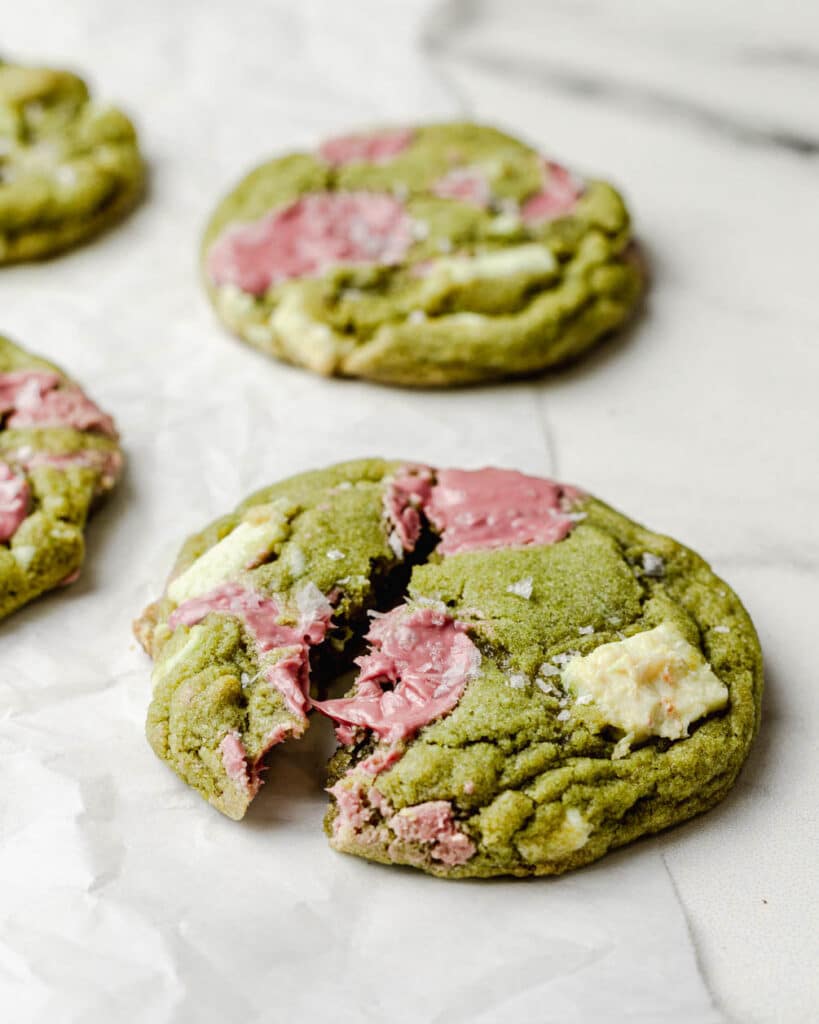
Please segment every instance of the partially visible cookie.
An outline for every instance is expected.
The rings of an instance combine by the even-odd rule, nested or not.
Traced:
[[[366,377],[392,384],[445,386],[540,371],[572,359],[625,321],[635,307],[642,288],[642,275],[632,246],[628,213],[619,194],[608,183],[581,179],[527,145],[490,127],[458,123],[425,125],[328,140],[313,153],[297,153],[274,159],[251,172],[220,204],[207,227],[203,244],[203,270],[209,295],[221,319],[236,334],[266,352],[321,373]]]
[[[0,619],[52,588],[72,582],[79,573],[84,557],[83,531],[90,509],[113,487],[121,471],[122,458],[113,421],[92,402],[77,385],[52,364],[26,352],[0,336]]]
[[[144,171],[133,126],[121,111],[92,101],[86,83],[70,72],[28,67],[0,62],[0,264],[40,258],[55,254],[86,239],[122,217],[135,204],[143,189]]]

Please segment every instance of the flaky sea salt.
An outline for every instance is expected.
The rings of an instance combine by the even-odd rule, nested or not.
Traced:
[[[528,683],[527,677],[521,673],[513,673],[508,679],[508,683],[512,688],[520,690],[525,689]]]
[[[338,561],[342,560],[346,557],[344,552],[334,548],[328,550],[326,554],[328,559],[332,561]]]
[[[295,576],[301,576],[305,572],[307,564],[306,557],[302,548],[293,543],[288,549],[287,554],[287,562],[291,570]]]
[[[578,656],[579,652],[574,650],[572,650],[556,655],[552,658],[552,662],[556,665],[562,667],[569,663],[574,657]]]
[[[653,577],[663,577],[665,570],[665,564],[662,558],[646,551],[642,556],[642,565],[645,575]]]
[[[560,676],[560,670],[556,666],[549,663],[543,663],[539,669],[540,674],[546,676]]]
[[[717,633],[724,634],[730,633],[730,627],[723,625],[713,627],[713,632]]]
[[[505,588],[507,592],[528,600],[531,598],[533,590],[533,581],[532,577],[526,577],[512,583]]]
[[[564,722],[569,720],[570,716],[570,712],[567,710],[561,710],[556,717],[558,721]]]
[[[306,621],[314,621],[332,613],[332,607],[327,598],[311,580],[302,586],[296,593],[296,603],[301,616]]]
[[[388,537],[388,543],[395,556],[399,559],[403,559],[404,553],[404,548],[401,540],[396,530],[393,530]]]
[[[581,635],[590,635],[594,633],[594,627],[591,625],[587,625],[578,628],[578,633]]]

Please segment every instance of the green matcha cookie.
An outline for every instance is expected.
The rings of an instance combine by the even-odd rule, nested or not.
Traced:
[[[314,153],[297,153],[275,159],[252,171],[220,204],[207,227],[203,245],[203,270],[208,291],[219,316],[232,331],[262,350],[320,373],[365,377],[392,384],[445,386],[543,370],[574,358],[627,319],[638,301],[642,279],[630,240],[629,217],[619,194],[608,183],[581,180],[526,145],[495,129],[469,124],[438,124],[328,140]]]
[[[143,188],[144,174],[134,129],[127,117],[115,109],[92,102],[85,83],[72,73],[0,63],[0,265],[53,255],[92,236],[123,216],[136,202]]]
[[[78,576],[84,555],[83,531],[90,509],[115,483],[121,469],[122,459],[113,421],[53,364],[31,355],[0,336],[0,619],[50,589],[72,582]]]
[[[156,660],[147,734],[156,752],[218,809],[239,819],[258,790],[265,751],[285,738],[303,734],[311,706],[334,720],[341,746],[331,763],[327,830],[334,848],[381,862],[413,865],[431,873],[453,877],[558,873],[597,859],[611,849],[712,807],[732,786],[758,726],[763,667],[756,633],[738,598],[700,557],[669,538],[652,533],[576,488],[506,470],[450,471],[370,459],[298,476],[260,492],[184,545],[163,597],[137,621],[137,634]],[[358,676],[346,697],[318,699],[330,680],[357,653]]]

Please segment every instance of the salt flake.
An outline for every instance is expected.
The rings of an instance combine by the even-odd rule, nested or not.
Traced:
[[[642,556],[642,565],[645,575],[652,577],[663,577],[665,570],[665,564],[662,558],[646,551]]]
[[[526,577],[510,584],[506,589],[507,592],[528,600],[531,598],[533,590],[533,581],[532,577]]]

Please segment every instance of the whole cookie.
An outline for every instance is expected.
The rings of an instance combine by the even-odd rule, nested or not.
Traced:
[[[118,110],[92,102],[85,82],[69,72],[19,66],[0,61],[0,264],[45,257],[61,251],[92,236],[121,217],[134,205],[143,188],[144,172],[132,123]]]
[[[137,633],[156,659],[148,734],[155,751],[221,811],[239,818],[258,789],[265,750],[303,732],[311,706],[334,720],[342,747],[332,760],[327,830],[334,848],[381,862],[413,865],[435,874],[456,877],[558,873],[602,857],[608,850],[696,815],[721,800],[734,781],[758,726],[763,671],[756,633],[738,598],[694,552],[646,529],[576,488],[506,470],[447,470],[370,459],[295,477],[259,493],[185,544],[163,598],[137,623]],[[347,696],[319,700],[317,692],[358,648],[364,631],[370,647],[356,659],[358,677]]]
[[[495,129],[471,124],[435,124],[328,140],[315,153],[298,153],[272,160],[250,173],[220,204],[207,227],[203,245],[203,270],[208,292],[221,319],[236,334],[266,352],[322,373],[365,377],[392,384],[447,386],[539,371],[574,358],[629,317],[641,290],[641,275],[630,241],[628,214],[618,193],[604,182],[582,180],[528,146]]]
[[[83,530],[90,510],[102,496],[114,486],[121,470],[122,458],[113,421],[53,364],[31,355],[0,336],[0,619],[50,589],[72,582],[78,576],[84,557]]]

